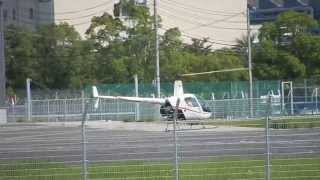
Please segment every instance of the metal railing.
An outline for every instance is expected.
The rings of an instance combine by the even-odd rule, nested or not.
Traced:
[[[16,105],[8,107],[8,116],[9,122],[21,122],[26,121],[29,111],[32,121],[50,122],[63,121],[79,121],[81,118],[84,111],[84,102],[91,99],[85,98],[75,98],[73,99],[56,99],[32,100],[30,106],[26,105]],[[160,106],[156,105],[152,105],[145,103],[134,103],[130,102],[101,100],[100,102],[99,109],[95,110],[94,111],[93,106],[88,107],[88,112],[89,120],[104,120],[127,121],[152,121],[160,119]],[[235,119],[240,119],[261,118],[265,117],[265,110],[267,106],[267,100],[266,97],[254,98],[251,101],[247,98],[239,99],[205,100],[202,102],[212,113],[212,119],[226,119],[230,120]],[[301,116],[320,115],[320,100],[317,93],[317,96],[304,97],[304,96],[290,96],[282,98],[278,97],[272,98],[271,109],[273,116],[283,117],[290,116]],[[252,115],[250,117],[250,102],[253,102]],[[28,107],[32,108],[28,111]]]

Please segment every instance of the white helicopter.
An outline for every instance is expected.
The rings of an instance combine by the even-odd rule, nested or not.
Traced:
[[[93,86],[93,96],[96,100],[95,107],[97,108],[99,103],[99,99],[119,100],[133,102],[141,102],[146,103],[157,104],[161,105],[160,112],[162,117],[168,120],[172,120],[174,116],[174,113],[178,99],[179,99],[178,114],[178,120],[200,120],[209,119],[212,114],[209,108],[202,103],[201,103],[199,98],[193,94],[185,94],[183,88],[182,81],[178,80],[174,82],[174,96],[169,97],[165,98],[151,98],[137,97],[115,96],[108,96],[98,95],[98,91],[96,86]]]

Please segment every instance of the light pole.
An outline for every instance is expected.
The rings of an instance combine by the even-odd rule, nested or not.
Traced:
[[[158,26],[158,19],[157,6],[158,0],[154,0],[154,21],[155,37],[155,45],[156,61],[156,79],[157,93],[157,97],[160,98],[160,71],[159,48],[159,43]]]
[[[248,55],[248,61],[249,79],[249,94],[250,112],[250,116],[252,119],[253,115],[253,85],[252,68],[252,58],[251,41],[251,34],[250,15],[250,11],[248,7],[247,12],[247,31]]]
[[[4,105],[5,104],[6,96],[6,77],[5,60],[5,56],[4,51],[5,47],[4,36],[4,29],[3,12],[3,6],[2,8],[3,3],[4,2],[0,1],[0,105]]]

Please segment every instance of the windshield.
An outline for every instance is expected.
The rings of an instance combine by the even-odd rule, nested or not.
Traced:
[[[186,99],[185,97],[185,101],[188,106],[193,107],[199,107],[199,105],[195,98],[191,97],[187,97]]]
[[[206,100],[199,96],[196,96],[204,112],[211,112],[210,107]]]

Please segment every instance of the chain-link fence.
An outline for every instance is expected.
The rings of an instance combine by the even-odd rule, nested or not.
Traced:
[[[301,116],[316,115],[320,113],[319,109],[320,105],[319,98],[320,94],[317,80],[303,80],[299,81],[254,81],[254,98],[248,99],[248,82],[244,81],[226,82],[210,82],[206,83],[200,82],[196,82],[184,83],[184,91],[190,93],[194,93],[208,107],[212,112],[212,119],[238,119],[259,118],[263,117],[266,105],[266,97],[270,91],[273,98],[272,103],[272,108],[273,116]],[[39,121],[43,122],[62,121],[77,121],[82,115],[84,108],[84,101],[92,96],[91,87],[87,87],[84,91],[52,90],[32,90],[31,100],[25,100],[21,91],[18,96],[14,96],[7,102],[15,101],[15,103],[9,103],[8,110],[9,122]],[[120,101],[101,101],[99,111],[89,110],[89,119],[96,120],[146,121],[156,120],[160,118],[159,107],[154,105],[139,103],[131,103]],[[99,94],[108,95],[114,95],[131,96],[135,95],[137,88],[141,97],[150,97],[154,96],[155,88],[150,84],[139,84],[139,88],[132,84],[107,84],[98,86]],[[173,87],[172,83],[162,83],[162,96],[168,96],[172,95]]]
[[[272,109],[272,98],[270,95],[265,101],[266,105],[260,108],[261,118],[244,120],[225,119],[221,120],[195,121],[143,122],[97,121],[95,119],[90,119],[92,104],[85,106],[79,105],[79,109],[84,108],[84,112],[80,122],[56,122],[11,124],[0,126],[0,180],[77,180],[81,179],[88,180],[146,179],[157,180],[204,180],[219,179],[223,180],[230,179],[234,180],[279,179],[313,180],[320,179],[320,118],[315,116],[288,118],[277,117]]]
[[[28,113],[30,113],[30,121],[43,122],[79,121],[84,111],[84,102],[90,99],[87,98],[78,98],[74,99],[56,99],[32,100],[30,106],[26,105],[11,105],[8,109],[8,122],[26,122],[29,116]],[[89,120],[102,120],[125,121],[154,121],[160,119],[160,106],[146,103],[135,103],[116,100],[101,100],[99,104],[99,109],[95,110],[91,107],[88,108]],[[238,99],[208,100],[200,100],[202,104],[212,112],[212,119],[229,119],[227,120],[238,119],[263,118],[265,114],[265,110],[267,106],[267,96],[249,99],[248,98]],[[320,100],[318,95],[314,96],[301,98],[293,96],[291,97],[272,96],[272,101],[271,105],[273,116],[283,117],[290,116],[305,116],[320,115]],[[251,109],[250,103],[252,103],[252,107]]]
[[[32,100],[30,106],[24,105],[13,105],[8,108],[8,122],[26,122],[28,117],[28,112],[30,112],[31,120],[29,121],[40,122],[57,122],[76,121],[80,120],[84,112],[85,102],[92,100],[87,98],[78,98],[74,99],[54,99],[36,100]],[[130,103],[122,101],[114,101],[100,100],[100,104],[98,109],[94,109],[92,105],[88,109],[89,120],[105,120],[128,121],[150,121],[159,120],[159,107],[156,105],[152,105],[144,103]],[[28,107],[30,107],[30,111],[28,111]]]

